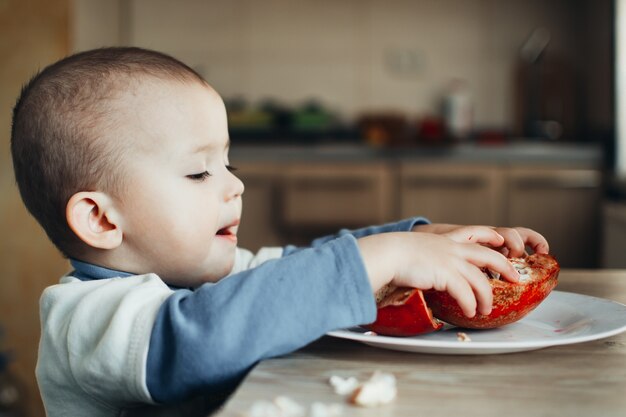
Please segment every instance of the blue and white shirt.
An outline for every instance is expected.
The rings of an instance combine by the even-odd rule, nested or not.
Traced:
[[[61,278],[60,283],[45,289],[40,301],[42,331],[36,375],[48,417],[87,416],[95,417],[130,415],[144,404],[176,404],[198,395],[210,395],[232,390],[251,367],[261,360],[291,352],[315,340],[331,330],[372,322],[376,315],[375,302],[356,239],[373,234],[397,231],[409,231],[417,224],[428,222],[422,218],[412,218],[400,222],[351,231],[343,230],[336,235],[316,239],[309,248],[264,248],[255,255],[243,249],[237,249],[235,265],[230,275],[215,283],[206,283],[194,289],[172,288],[154,273],[135,275],[73,260],[74,271]]]

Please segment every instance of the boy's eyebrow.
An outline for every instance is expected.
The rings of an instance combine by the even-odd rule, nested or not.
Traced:
[[[191,152],[192,154],[201,153],[211,149],[215,147],[213,144],[207,143],[208,144],[203,144],[193,148]],[[225,148],[225,150],[230,148],[230,139],[229,137],[225,143],[224,150]]]

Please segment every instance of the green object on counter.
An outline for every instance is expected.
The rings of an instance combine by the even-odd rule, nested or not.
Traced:
[[[310,102],[294,113],[292,121],[292,127],[294,131],[309,132],[313,131],[315,132],[330,130],[335,124],[336,120],[333,114],[326,110],[319,104],[315,102]]]

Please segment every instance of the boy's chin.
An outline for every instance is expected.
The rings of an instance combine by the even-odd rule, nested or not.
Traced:
[[[164,279],[166,284],[186,288],[196,288],[206,283],[215,283],[226,277],[232,272],[235,262],[235,250],[226,253],[222,252],[218,257],[215,253],[199,261],[197,255],[195,262],[190,258],[186,259],[184,263],[191,268],[181,268],[184,270],[170,271],[171,276],[169,280]]]
[[[190,278],[179,280],[174,280],[166,281],[167,284],[175,287],[186,288],[191,288],[195,289],[207,283],[214,283],[219,281],[219,280],[224,277],[204,276],[202,277]]]
[[[231,262],[224,263],[218,267],[208,268],[208,274],[200,276],[195,280],[197,285],[196,286],[201,285],[205,283],[216,283],[230,274],[234,266],[234,257],[229,261]]]
[[[216,268],[210,268],[205,271],[186,271],[188,272],[179,271],[176,277],[161,277],[165,283],[173,287],[188,288],[196,288],[206,283],[216,283],[228,275],[232,271],[233,263]]]

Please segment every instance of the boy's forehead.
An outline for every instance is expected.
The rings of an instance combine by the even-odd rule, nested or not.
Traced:
[[[138,144],[152,145],[156,139],[176,140],[185,153],[197,153],[212,149],[224,149],[229,143],[225,109],[220,95],[208,85],[197,82],[187,82],[160,80],[145,80],[124,92],[121,98],[121,115],[123,122],[119,127],[133,133],[129,139]]]

